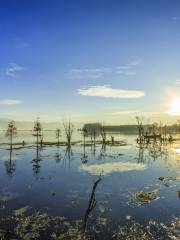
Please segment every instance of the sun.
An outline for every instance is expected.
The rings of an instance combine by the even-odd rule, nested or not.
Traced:
[[[169,111],[168,112],[168,113],[173,116],[177,116],[180,115],[180,97],[176,98],[172,101]]]

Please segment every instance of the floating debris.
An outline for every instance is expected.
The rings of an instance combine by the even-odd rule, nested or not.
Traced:
[[[126,218],[126,220],[131,220],[132,216],[131,215],[127,215]]]
[[[14,214],[15,216],[24,215],[26,213],[28,213],[26,212],[32,208],[30,206],[26,206],[19,209],[15,210],[14,209]]]
[[[149,202],[153,200],[156,200],[157,198],[156,194],[152,192],[147,193],[140,191],[142,192],[137,192],[135,195],[136,199],[140,201],[141,202]]]
[[[180,181],[180,177],[162,177],[162,176],[158,178],[160,181]]]

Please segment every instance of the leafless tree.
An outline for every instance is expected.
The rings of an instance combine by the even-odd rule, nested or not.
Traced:
[[[179,135],[180,131],[180,120],[177,120],[177,132]]]
[[[102,142],[104,146],[106,143],[106,138],[107,134],[105,128],[105,127],[103,124],[100,129],[100,133],[102,138]]]
[[[138,126],[138,133],[140,142],[142,142],[144,135],[143,119],[143,117],[136,116],[136,118]]]
[[[60,143],[61,131],[58,127],[56,130],[56,137],[58,140],[58,146]]]
[[[71,120],[65,121],[64,119],[63,122],[63,126],[65,131],[65,135],[67,140],[67,146],[70,147],[71,146],[72,136],[74,130],[74,126],[71,122]]]

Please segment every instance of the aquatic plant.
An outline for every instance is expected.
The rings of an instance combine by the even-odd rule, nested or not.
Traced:
[[[79,229],[79,224],[78,222],[73,225],[68,222],[64,217],[58,217],[60,216],[55,217],[47,215],[47,214],[36,213],[29,216],[17,215],[19,216],[12,216],[0,220],[0,239],[3,240],[11,239],[26,240],[46,240],[44,239],[53,240],[64,240],[62,239],[71,240],[80,240],[85,239],[82,235],[81,231]]]
[[[13,239],[24,240],[46,240],[44,239],[53,240],[90,240],[99,239],[130,240],[179,240],[180,230],[180,218],[171,218],[167,224],[161,223],[151,220],[144,224],[141,224],[133,220],[128,221],[126,225],[121,226],[121,225],[118,226],[113,230],[111,226],[107,227],[108,219],[104,218],[96,218],[98,219],[90,224],[84,235],[81,228],[83,223],[81,220],[71,223],[65,218],[60,216],[52,216],[42,213],[37,212],[28,216],[23,215],[25,214],[12,215],[6,218],[0,219],[0,239],[3,240]]]
[[[132,222],[123,227],[119,226],[118,230],[114,234],[112,239],[121,240],[125,240],[123,239],[130,240],[179,240],[180,232],[180,219],[178,218],[174,218],[168,223],[170,224],[166,225],[162,223],[158,223],[155,221],[149,221],[147,224],[143,225],[139,223],[135,222]]]
[[[140,201],[141,202],[145,202],[143,203],[149,202],[153,200],[157,199],[157,198],[156,194],[152,192],[153,193],[149,192],[151,193],[147,193],[140,191],[141,192],[137,192],[135,195],[136,199]]]

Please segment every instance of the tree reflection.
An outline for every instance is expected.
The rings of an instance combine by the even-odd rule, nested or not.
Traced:
[[[12,161],[12,147],[9,151],[9,160],[7,161],[5,161],[5,165],[6,173],[8,176],[13,176],[14,171],[15,173],[16,167],[16,163]]]
[[[34,175],[36,178],[37,180],[39,177],[41,167],[40,162],[42,161],[40,153],[41,150],[42,152],[42,147],[39,147],[37,143],[36,150],[36,154],[34,159],[32,160],[33,168]]]
[[[73,152],[71,148],[72,147],[67,146],[65,152],[63,159],[63,165],[66,166],[68,160],[68,163],[70,169],[71,161],[73,158]]]
[[[168,152],[168,144],[167,142],[157,141],[151,141],[153,142],[145,143],[140,143],[137,145],[138,151],[138,155],[137,160],[138,158],[138,163],[145,163],[146,159],[145,158],[145,153],[146,151],[146,156],[148,156],[155,161],[159,158],[162,157],[165,159],[167,158]]]
[[[105,157],[106,149],[106,144],[102,144],[102,145],[98,159],[101,160]]]
[[[57,151],[55,154],[55,159],[56,163],[59,163],[61,160],[60,148],[58,144]]]

